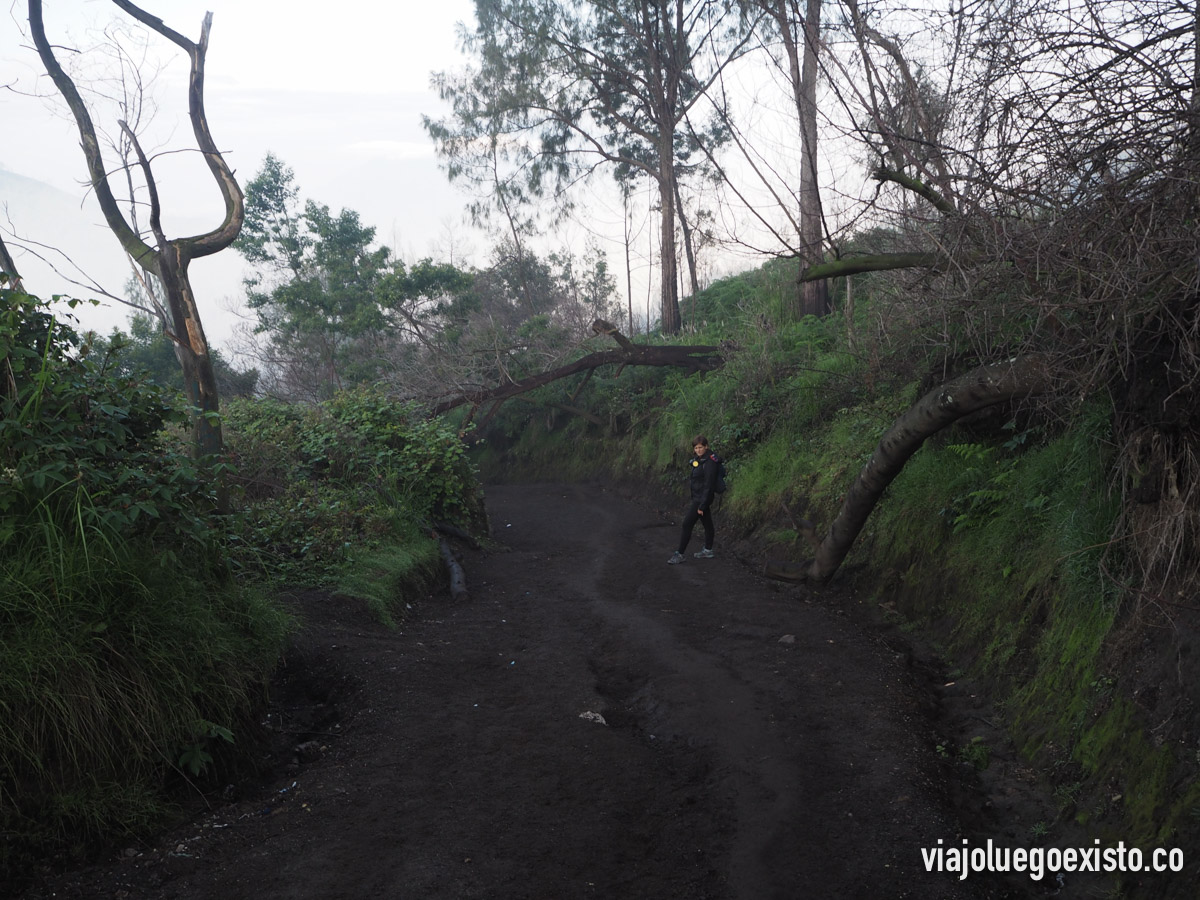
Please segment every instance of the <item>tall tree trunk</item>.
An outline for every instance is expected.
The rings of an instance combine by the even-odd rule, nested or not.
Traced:
[[[654,265],[654,248],[655,242],[652,226],[648,229],[649,233],[648,260],[648,276],[646,282],[647,287],[646,310],[646,335],[650,334],[652,318],[652,284]],[[653,195],[653,184],[649,184],[648,189],[647,205],[648,209],[647,216],[648,220],[652,219]]]
[[[1200,163],[1200,48],[1200,2],[1193,0],[1194,14],[1192,51],[1194,56],[1190,106],[1189,111],[1191,120],[1188,124],[1190,164],[1194,166]],[[1197,187],[1197,193],[1200,194],[1200,187]]]
[[[820,31],[821,0],[807,0],[807,8],[802,30],[804,47],[803,66],[800,80],[796,84],[796,97],[801,135],[802,161],[800,188],[800,239],[803,267],[815,265],[823,260],[823,217],[819,188],[817,166],[817,145],[818,139],[816,93]],[[804,281],[800,287],[800,315],[825,316],[830,310],[830,297],[827,281]]]
[[[635,335],[632,293],[630,216],[629,205],[629,190],[627,184],[622,184],[622,191],[624,210],[624,245],[627,282],[628,329],[631,336]]]
[[[678,263],[675,243],[674,174],[673,158],[669,155],[660,159],[659,195],[662,209],[660,236],[661,330],[663,334],[676,335],[681,329],[681,317],[678,299]]]
[[[799,194],[799,252],[801,273],[823,261],[824,230],[817,169],[816,85],[819,68],[819,48],[821,0],[808,0],[804,16],[800,14],[799,0],[762,0],[762,8],[774,21],[787,57],[790,80],[797,112],[801,155],[801,170]],[[795,319],[810,314],[820,316],[830,311],[829,289],[824,280],[802,280],[798,283],[792,309]]]
[[[678,334],[682,325],[678,297],[678,257],[675,243],[676,183],[674,135],[678,120],[677,104],[680,74],[674,62],[680,58],[680,42],[684,40],[682,3],[670,0],[657,0],[652,11],[643,1],[641,14],[645,27],[659,38],[649,44],[648,69],[653,80],[650,89],[653,118],[657,124],[657,177],[661,210],[660,233],[661,293],[660,328],[663,334]]]
[[[678,178],[674,179],[675,190],[676,212],[684,242],[690,286],[690,294],[693,298],[698,289],[697,264],[691,227],[684,209]]]

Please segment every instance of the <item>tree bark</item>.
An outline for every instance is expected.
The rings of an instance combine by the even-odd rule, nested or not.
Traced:
[[[884,491],[926,439],[963,416],[1002,402],[1035,395],[1046,391],[1051,383],[1051,364],[1046,356],[1034,355],[976,369],[928,393],[897,420],[881,439],[870,459],[857,476],[828,532],[817,549],[815,559],[804,563],[768,562],[766,574],[776,580],[825,582],[836,572]]]
[[[678,262],[675,241],[674,170],[671,160],[662,160],[662,173],[659,180],[661,213],[660,248],[660,289],[661,293],[660,328],[663,334],[670,335],[677,334],[681,327],[681,316],[678,298]]]
[[[23,292],[23,284],[15,264],[1,236],[0,238],[0,273],[7,275],[7,283],[0,285],[17,292]]]

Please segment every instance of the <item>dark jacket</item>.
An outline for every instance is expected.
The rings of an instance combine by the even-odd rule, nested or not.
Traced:
[[[713,500],[718,479],[719,469],[719,460],[715,453],[710,452],[701,459],[693,455],[688,464],[690,495],[694,507],[707,512]]]

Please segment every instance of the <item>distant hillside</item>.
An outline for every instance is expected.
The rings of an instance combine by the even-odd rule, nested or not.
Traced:
[[[114,326],[124,327],[128,317],[127,308],[73,281],[96,285],[119,296],[131,272],[119,244],[105,224],[97,205],[83,185],[75,195],[0,167],[0,231],[12,254],[29,292],[42,296],[60,294],[83,299],[100,299],[100,308],[77,308],[75,313],[84,327],[106,332]],[[192,264],[192,275],[209,340],[219,346],[229,340],[234,319],[226,310],[241,297],[242,260],[229,251]],[[190,234],[208,230],[215,223],[186,223]]]
[[[48,184],[0,168],[0,206],[3,216],[4,237],[30,292],[40,294],[66,293],[85,297],[84,289],[70,284],[68,278],[84,281],[81,270],[111,291],[119,290],[128,270],[116,239],[108,232],[98,211],[90,201],[84,206],[84,188],[75,197]]]

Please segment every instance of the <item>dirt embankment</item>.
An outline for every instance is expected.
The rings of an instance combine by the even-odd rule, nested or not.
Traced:
[[[981,702],[924,667],[892,634],[863,626],[838,610],[855,598],[813,598],[803,588],[766,582],[729,554],[667,567],[677,534],[671,517],[593,485],[504,486],[488,491],[496,548],[464,555],[471,598],[454,604],[445,595],[423,599],[401,629],[388,632],[353,604],[313,592],[291,598],[306,623],[288,660],[270,722],[287,746],[269,783],[233,786],[208,798],[199,818],[153,844],[121,848],[103,866],[47,877],[25,898],[456,898],[745,898],[982,898],[1090,895],[1083,880],[1047,884],[925,871],[921,850],[981,843],[1028,847],[1030,830],[1045,813],[1006,754]],[[983,783],[955,750],[983,733],[992,757]]]

